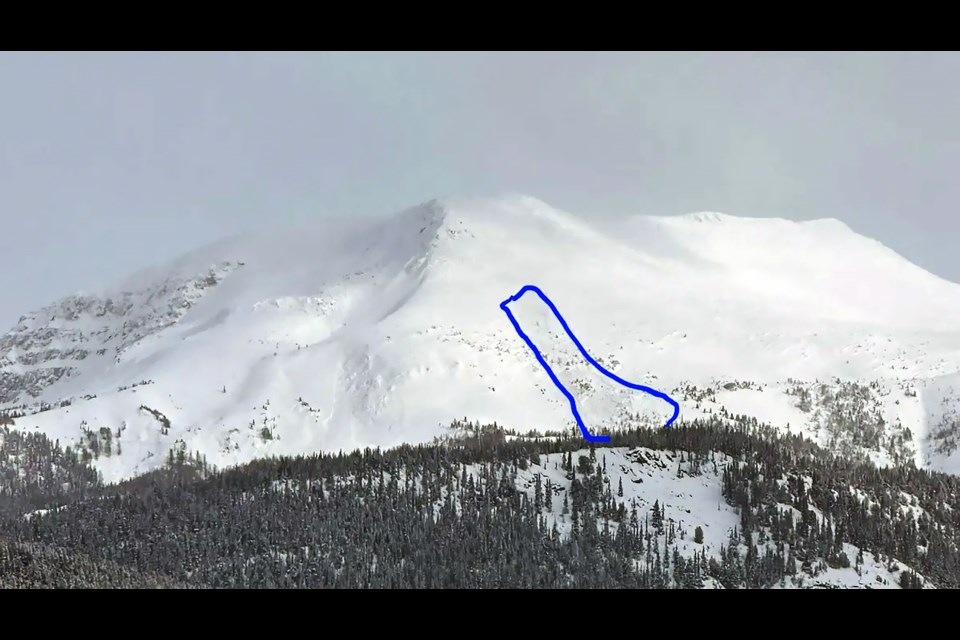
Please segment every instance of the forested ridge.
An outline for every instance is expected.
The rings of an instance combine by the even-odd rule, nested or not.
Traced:
[[[429,445],[261,460],[228,470],[213,470],[191,455],[163,470],[107,487],[83,458],[38,434],[0,427],[0,586],[195,587],[597,587],[662,588],[818,586],[832,569],[863,574],[866,553],[891,570],[900,587],[960,587],[958,478],[906,466],[882,469],[829,454],[798,436],[784,435],[745,419],[732,424],[717,419],[615,433],[610,443],[591,445],[575,434],[523,439],[500,427],[459,422],[452,425],[452,438]],[[675,521],[663,507],[679,499],[638,474],[624,489],[623,469],[654,469],[663,477],[715,479],[720,506],[738,516],[718,547],[705,544],[696,511]]]

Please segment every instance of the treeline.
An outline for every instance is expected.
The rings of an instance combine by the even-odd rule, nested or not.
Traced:
[[[457,423],[464,437],[437,444],[260,460],[229,470],[211,471],[202,462],[179,464],[119,485],[105,486],[83,461],[40,436],[0,430],[0,535],[16,553],[35,548],[93,563],[90,567],[121,567],[136,576],[157,575],[173,584],[214,587],[549,587],[699,588],[710,582],[729,588],[761,588],[789,582],[812,584],[826,567],[860,568],[862,557],[847,557],[842,544],[850,543],[888,563],[897,558],[942,588],[960,586],[958,478],[905,466],[886,470],[834,457],[798,436],[782,434],[747,419],[734,426],[713,420],[613,434],[613,442],[593,445],[567,434],[548,439],[516,438],[502,427]],[[681,552],[695,533],[678,530],[661,512],[625,499],[596,459],[608,446],[685,452],[678,473],[695,474],[712,467],[718,453],[734,459],[722,472],[723,499],[740,511],[741,523],[717,555]],[[538,485],[532,495],[517,487],[517,473],[559,452],[570,483],[564,487]],[[920,587],[924,581],[909,570],[899,578],[902,587]],[[569,535],[558,527],[557,511],[571,524]],[[10,471],[25,463],[33,471],[18,475]],[[62,586],[77,586],[61,573]],[[8,582],[0,566],[0,587]]]
[[[103,487],[102,479],[96,470],[91,467],[75,449],[69,448],[64,449],[40,432],[27,432],[4,425],[0,429],[0,518],[13,517],[36,510],[74,502],[100,493]]]

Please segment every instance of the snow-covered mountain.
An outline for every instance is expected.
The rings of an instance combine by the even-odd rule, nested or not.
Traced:
[[[956,440],[960,432],[960,285],[937,278],[835,220],[796,222],[705,213],[676,217],[636,217],[600,222],[563,212],[528,196],[431,202],[381,219],[325,221],[315,227],[233,238],[136,275],[102,293],[75,295],[26,316],[0,340],[0,405],[21,429],[38,429],[65,444],[80,443],[97,456],[97,465],[109,480],[127,477],[162,465],[171,450],[199,451],[219,466],[263,456],[429,441],[457,417],[499,423],[518,429],[557,429],[574,425],[568,405],[499,308],[501,302],[529,283],[545,291],[593,357],[625,379],[660,389],[680,402],[682,421],[710,414],[744,414],[812,437],[845,453],[866,453],[880,462],[909,459],[938,470],[960,471]],[[666,402],[615,384],[585,362],[545,304],[528,295],[510,307],[566,387],[574,392],[590,430],[638,420],[659,427],[673,411]]]

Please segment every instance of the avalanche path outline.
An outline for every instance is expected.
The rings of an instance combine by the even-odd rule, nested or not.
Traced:
[[[674,408],[673,414],[666,424],[667,429],[675,421],[679,414],[679,404],[666,394],[653,388],[627,381],[606,369],[595,360],[589,354],[571,330],[557,308],[538,286],[525,285],[514,295],[501,302],[500,307],[507,316],[520,338],[524,340],[552,381],[569,401],[571,410],[584,438],[588,441],[597,442],[610,442],[610,436],[590,434],[580,415],[574,396],[564,387],[533,342],[525,333],[507,305],[518,300],[526,293],[531,292],[537,295],[549,308],[587,362],[607,377],[626,387],[644,392],[666,401]]]

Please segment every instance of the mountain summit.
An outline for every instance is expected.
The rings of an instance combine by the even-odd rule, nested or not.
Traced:
[[[799,430],[833,447],[887,461],[904,459],[950,471],[960,467],[955,452],[960,362],[960,286],[937,278],[835,220],[796,222],[705,213],[669,218],[641,216],[596,223],[526,196],[432,201],[385,218],[325,221],[310,227],[233,238],[190,253],[170,264],[145,270],[97,294],[72,296],[25,316],[0,341],[0,405],[20,428],[35,428],[91,451],[107,478],[127,477],[161,465],[172,450],[200,451],[214,464],[230,464],[262,456],[427,441],[456,419],[495,421],[519,429],[558,429],[573,426],[567,402],[547,378],[498,306],[528,283],[548,294],[591,355],[623,378],[659,388],[681,402],[681,420],[708,414],[745,414],[785,429]],[[639,420],[656,427],[671,413],[670,405],[611,383],[585,363],[544,305],[524,299],[512,310],[568,389],[575,390],[590,430]]]

